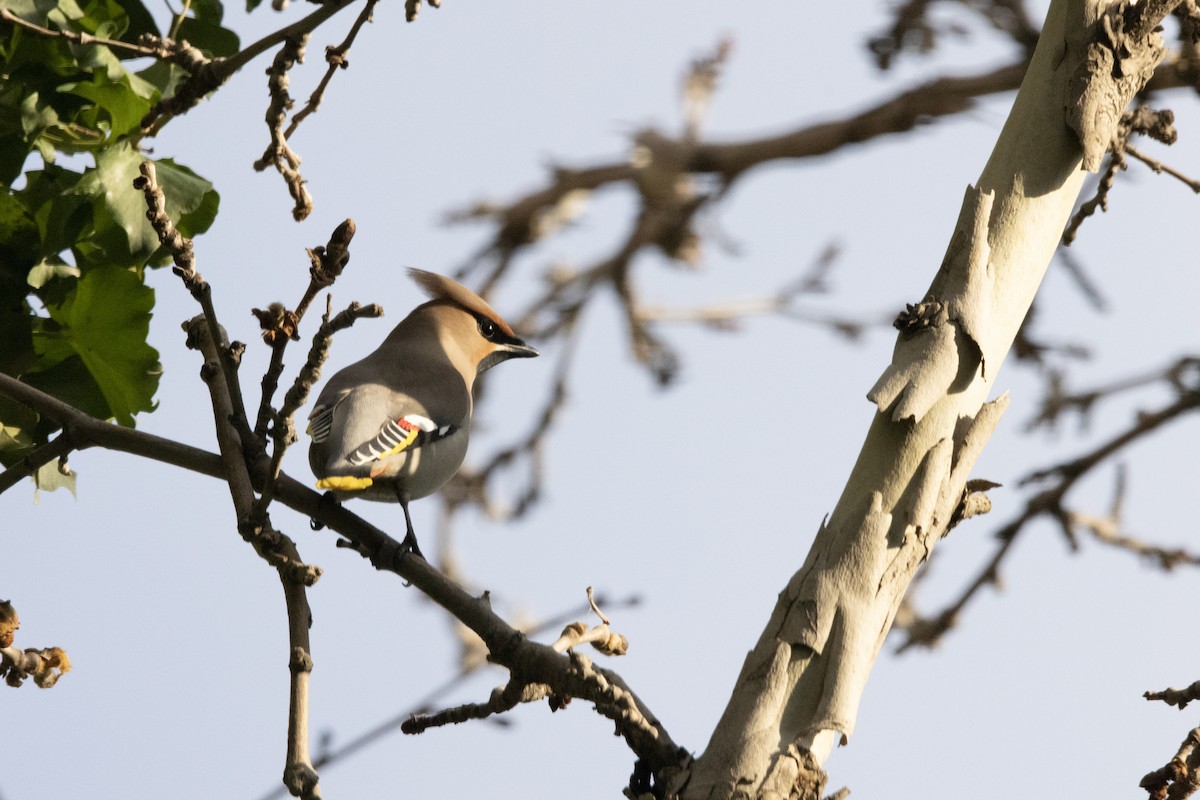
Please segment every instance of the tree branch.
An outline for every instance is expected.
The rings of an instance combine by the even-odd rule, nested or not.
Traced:
[[[265,36],[228,58],[219,58],[199,63],[183,64],[190,74],[175,91],[172,97],[160,100],[140,122],[144,131],[161,126],[160,117],[184,114],[212,92],[218,89],[234,74],[256,57],[282,43],[306,36],[331,17],[357,0],[327,0],[315,11],[298,21]],[[151,36],[143,38],[143,47],[172,47],[174,42]]]
[[[906,632],[906,640],[896,648],[899,653],[915,646],[930,647],[954,626],[966,605],[985,587],[998,583],[1001,566],[1018,538],[1034,520],[1045,517],[1055,520],[1071,548],[1077,548],[1076,528],[1087,530],[1103,541],[1151,559],[1168,569],[1181,564],[1200,564],[1200,556],[1178,549],[1168,549],[1150,545],[1119,534],[1113,521],[1119,517],[1120,487],[1114,494],[1113,511],[1106,520],[1068,509],[1063,502],[1073,486],[1098,466],[1126,447],[1166,424],[1186,414],[1200,410],[1200,386],[1193,387],[1180,383],[1176,386],[1179,393],[1173,402],[1155,412],[1141,412],[1127,429],[1111,437],[1088,452],[1070,461],[1031,473],[1019,482],[1024,485],[1051,480],[1055,482],[1028,499],[1023,510],[996,533],[998,544],[991,557],[954,601],[935,614],[924,616],[908,606],[901,628]],[[1192,362],[1185,359],[1166,371],[1169,381],[1182,380],[1177,374]],[[1128,385],[1143,385],[1143,380],[1113,383],[1109,392],[1123,391]]]
[[[574,696],[596,704],[598,709],[618,723],[618,730],[641,760],[671,774],[686,760],[686,751],[676,745],[648,708],[615,673],[597,668],[585,659],[571,659],[545,645],[531,641],[493,612],[488,601],[472,596],[422,559],[401,550],[400,542],[349,511],[281,472],[278,479],[276,493],[278,501],[344,537],[356,551],[365,554],[377,569],[392,572],[411,583],[478,634],[492,654],[492,660],[530,681],[548,684],[560,694]],[[0,394],[58,421],[69,431],[76,447],[101,446],[159,460],[227,480],[225,461],[219,456],[135,430],[117,427],[92,417],[9,376],[0,373]],[[249,473],[255,487],[261,487],[267,476],[265,468]]]
[[[1081,165],[1107,120],[1082,114],[1068,129],[1062,103],[1070,88],[1086,109],[1108,102],[1118,106],[1115,121],[1139,86],[1100,70],[1079,71],[1090,65],[1091,31],[1084,16],[1101,5],[1055,0],[1006,124],[976,185],[968,187],[955,231],[927,293],[896,321],[900,331],[891,363],[867,396],[878,407],[860,454],[836,506],[819,529],[805,563],[790,580],[740,674],[732,696],[702,756],[694,763],[684,798],[724,796],[814,796],[810,770],[800,770],[793,750],[811,755],[817,772],[834,745],[853,733],[859,701],[875,659],[915,573],[954,520],[965,495],[969,473],[1002,414],[1007,398],[986,402],[999,369],[1027,313],[1084,181]],[[1127,43],[1144,58],[1161,53],[1161,39]],[[770,776],[784,774],[783,786]]]

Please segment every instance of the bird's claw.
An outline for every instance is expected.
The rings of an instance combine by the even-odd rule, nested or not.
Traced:
[[[318,505],[319,513],[323,512],[331,505],[336,506],[340,505],[336,499],[332,490],[323,493]],[[315,518],[310,518],[309,522],[311,530],[318,531],[326,528],[325,523],[319,521]]]
[[[427,561],[420,549],[414,531],[408,530],[404,539],[400,544],[400,555],[402,556],[408,552],[422,559]]]

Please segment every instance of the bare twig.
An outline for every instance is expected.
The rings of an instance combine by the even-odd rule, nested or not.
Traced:
[[[1170,688],[1159,691],[1148,691],[1142,696],[1149,701],[1160,701],[1182,710],[1192,701],[1200,700],[1200,681],[1196,681],[1181,690]]]
[[[237,378],[234,351],[225,338],[212,304],[210,287],[195,270],[191,242],[178,234],[165,211],[165,201],[151,162],[144,162],[135,186],[145,194],[149,218],[162,243],[171,251],[176,264],[175,271],[204,309],[202,316],[185,323],[189,346],[202,351],[206,363],[200,374],[209,390],[221,460],[236,516],[238,532],[268,564],[276,569],[281,581],[287,610],[290,651],[289,664],[290,686],[287,745],[284,782],[296,797],[319,800],[318,778],[308,751],[308,700],[312,664],[309,631],[312,616],[305,590],[321,576],[321,569],[303,563],[294,542],[272,526],[264,502],[256,502],[254,480],[248,465],[262,450],[249,428]],[[273,489],[283,447],[276,441],[276,459],[267,486]]]
[[[318,246],[307,251],[310,259],[310,280],[305,292],[293,312],[277,303],[272,303],[266,311],[253,309],[263,329],[263,339],[272,349],[272,360],[262,380],[262,392],[254,432],[259,439],[266,437],[273,413],[272,402],[283,367],[283,355],[288,342],[299,338],[299,324],[316,294],[334,283],[349,261],[349,246],[356,229],[353,220],[347,219],[334,230],[326,246]]]
[[[331,17],[357,0],[329,0],[307,16],[265,36],[228,58],[198,61],[194,58],[199,52],[183,54],[170,58],[158,56],[183,66],[188,73],[188,77],[175,91],[172,96],[159,101],[142,120],[141,125],[144,130],[161,128],[164,117],[184,114],[208,95],[222,86],[230,77],[255,58],[280,44],[306,36]],[[142,41],[143,46],[166,49],[169,53],[179,48],[176,43],[147,35]]]
[[[1155,172],[1161,174],[1166,174],[1177,179],[1194,192],[1200,194],[1200,180],[1192,179],[1171,167],[1142,153],[1134,147],[1126,145],[1125,150],[1128,155],[1140,161],[1148,166]]]
[[[1181,565],[1194,566],[1200,565],[1200,554],[1192,553],[1180,548],[1166,548],[1145,542],[1138,538],[1122,532],[1119,519],[1113,516],[1101,517],[1076,511],[1068,511],[1066,523],[1074,529],[1089,532],[1100,542],[1135,554],[1155,563],[1164,570],[1171,570]]]
[[[148,209],[147,216],[160,241],[171,253],[175,266],[173,270],[183,281],[188,290],[201,306],[207,336],[217,348],[220,356],[217,366],[221,371],[232,403],[229,411],[247,457],[252,458],[262,455],[262,443],[254,435],[247,420],[237,370],[244,344],[229,342],[218,320],[211,294],[211,287],[195,269],[195,261],[192,241],[178,233],[166,211],[165,195],[157,180],[155,166],[152,161],[143,161],[140,167],[140,176],[133,181],[134,188],[143,192]]]
[[[1188,374],[1192,373],[1191,384],[1200,387],[1200,356],[1186,356],[1178,359],[1167,367],[1113,381],[1086,391],[1067,392],[1062,374],[1052,371],[1047,392],[1037,413],[1026,426],[1026,430],[1031,431],[1041,427],[1053,428],[1065,414],[1072,411],[1078,413],[1085,421],[1093,408],[1102,400],[1112,398],[1124,393],[1158,383],[1164,383],[1177,390],[1185,388]]]
[[[867,48],[874,55],[877,68],[885,71],[890,69],[897,57],[905,52],[914,52],[921,56],[935,51],[940,38],[951,30],[958,36],[970,35],[933,19],[928,12],[937,4],[929,0],[907,0],[892,7],[892,24],[886,32],[868,39]],[[1017,45],[1027,52],[1031,52],[1036,45],[1040,30],[1029,17],[1023,0],[984,0],[962,4],[967,8],[980,14],[992,28],[1005,34]]]
[[[1183,800],[1196,792],[1200,787],[1200,728],[1195,728],[1188,733],[1174,757],[1165,766],[1153,771],[1142,778],[1139,786],[1147,791],[1151,800]]]
[[[416,715],[428,713],[442,698],[461,685],[487,663],[486,658],[460,662],[459,671],[431,690],[408,710],[403,711],[353,737],[334,749],[318,753],[314,761],[315,767],[323,771],[351,757],[367,747],[400,730],[405,722]],[[585,605],[550,617],[535,625],[522,628],[522,633],[531,637],[555,628],[587,611]],[[597,603],[613,608],[635,607],[642,601],[636,594],[624,598],[612,599],[602,596],[596,599]],[[287,792],[282,786],[263,795],[261,800],[274,800]]]
[[[1019,535],[1036,519],[1046,516],[1055,521],[1072,549],[1077,549],[1077,532],[1081,524],[1087,523],[1087,530],[1096,534],[1093,517],[1073,512],[1064,505],[1064,497],[1079,480],[1122,449],[1181,416],[1200,409],[1200,387],[1180,384],[1176,400],[1157,411],[1139,414],[1133,424],[1078,458],[1030,474],[1021,481],[1021,485],[1053,481],[1051,485],[1029,498],[1023,510],[997,532],[998,544],[993,554],[957,598],[933,615],[921,615],[908,605],[894,627],[905,630],[906,638],[897,648],[900,653],[914,646],[931,647],[954,626],[963,609],[984,587],[998,583],[1001,566]],[[1200,564],[1200,556],[1153,546],[1128,538],[1113,535],[1105,541],[1157,561],[1165,568],[1183,564]],[[1119,491],[1113,515],[1119,510]]]
[[[769,295],[688,309],[645,306],[637,307],[636,314],[646,323],[696,324],[720,331],[737,331],[743,320],[756,316],[776,315],[784,318],[825,328],[850,340],[858,340],[867,328],[890,326],[893,314],[884,313],[858,318],[832,313],[820,313],[797,308],[794,303],[802,296],[827,291],[826,276],[837,251],[837,246],[830,245],[806,275],[788,283]]]
[[[1127,169],[1127,165],[1124,148],[1110,152],[1106,166],[1098,181],[1095,194],[1090,198],[1082,202],[1068,224],[1063,234],[1062,243],[1068,246],[1073,243],[1083,222],[1098,210],[1107,211],[1108,205],[1108,196],[1114,184],[1117,173]]]
[[[514,679],[492,691],[488,701],[481,703],[468,703],[449,708],[430,714],[416,714],[402,723],[401,732],[408,734],[420,734],[431,728],[440,727],[451,724],[458,724],[471,720],[481,720],[510,710],[519,704],[539,701],[551,695],[551,687],[545,684],[528,684]]]
[[[611,631],[609,620],[600,609],[595,599],[593,589],[589,586],[586,591],[590,609],[601,621],[600,625],[590,627],[584,623],[576,621],[566,626],[556,641],[551,644],[552,649],[563,652],[582,644],[589,643],[602,654],[616,656],[625,655],[628,649],[628,641],[626,637]]]
[[[720,75],[731,52],[733,44],[730,38],[722,38],[716,45],[711,54],[695,59],[685,75],[682,94],[685,138],[694,140],[698,137],[705,118]]]
[[[535,702],[549,697],[551,711],[557,711],[569,704],[572,695],[557,692],[550,685],[531,683],[514,675],[508,683],[494,689],[486,702],[460,705],[430,714],[415,714],[401,726],[402,733],[419,734],[430,728],[490,717],[510,710],[519,704]],[[601,619],[601,625],[590,627],[581,622],[573,622],[565,627],[561,635],[549,648],[557,652],[567,652],[579,644],[588,643],[606,655],[624,655],[628,648],[628,640],[623,635],[612,633],[608,619],[598,607],[592,587],[586,589],[589,609]],[[642,716],[642,710],[634,704],[631,709],[621,693],[626,690],[622,684],[607,691],[606,701],[625,705],[619,711],[606,713],[594,694],[589,697],[603,713],[611,718],[616,712],[629,724],[645,726],[650,724]],[[586,665],[591,663],[571,652],[573,662]],[[598,676],[596,688],[605,693],[603,676]]]
[[[373,21],[373,10],[379,0],[367,0],[346,37],[339,45],[326,48],[325,56],[328,67],[326,72],[304,107],[293,116],[286,131],[283,135],[284,140],[290,139],[301,122],[308,116],[317,111],[323,99],[325,92],[335,73],[340,69],[346,69],[350,66],[346,55],[364,24]]]
[[[21,27],[48,38],[61,38],[74,43],[85,46],[95,45],[113,48],[138,55],[161,58],[165,57],[163,48],[141,44],[136,44],[95,36],[90,33],[46,28],[19,16],[6,7],[0,7],[0,19],[16,26]]]
[[[294,428],[294,414],[305,403],[311,389],[320,376],[320,370],[327,356],[333,333],[351,326],[357,319],[382,317],[382,308],[377,305],[362,307],[354,303],[331,319],[328,307],[313,341],[306,364],[299,372],[292,386],[285,395],[283,404],[278,412],[272,414],[274,422],[270,430],[274,444],[267,482],[257,503],[258,514],[265,514],[266,508],[274,498],[284,452],[298,438]]]
[[[270,142],[263,156],[253,164],[257,172],[273,165],[284,179],[294,203],[293,216],[296,221],[304,220],[313,209],[312,199],[305,186],[305,181],[299,172],[300,158],[290,147],[283,128],[287,113],[294,104],[288,92],[289,82],[288,73],[295,64],[303,62],[308,33],[288,39],[280,49],[268,71],[270,103],[266,115],[270,136]]]
[[[59,648],[27,649],[23,651],[15,647],[0,648],[0,676],[9,687],[20,687],[26,678],[32,677],[36,685],[42,688],[52,688],[60,677],[71,669],[71,664],[65,652]]]
[[[317,800],[320,796],[317,775],[308,752],[308,700],[312,665],[309,631],[312,616],[305,589],[320,577],[321,570],[302,563],[294,542],[284,534],[274,529],[264,509],[259,507],[254,498],[254,483],[242,454],[240,436],[231,421],[233,417],[231,395],[216,364],[220,357],[219,346],[204,334],[206,329],[201,325],[194,325],[191,337],[205,355],[206,367],[202,372],[208,386],[213,405],[218,442],[237,519],[238,531],[263,559],[277,569],[283,588],[288,620],[290,695],[288,714],[287,754],[284,772],[284,783],[295,796]]]
[[[1175,142],[1177,135],[1173,126],[1174,116],[1170,110],[1155,111],[1144,105],[1140,105],[1124,113],[1111,143],[1107,163],[1098,183],[1095,195],[1082,203],[1063,233],[1062,242],[1068,246],[1073,243],[1084,220],[1094,214],[1096,210],[1107,211],[1109,194],[1114,184],[1117,173],[1125,171],[1128,167],[1127,156],[1131,156],[1147,164],[1158,174],[1166,173],[1180,180],[1195,192],[1200,193],[1200,183],[1189,178],[1156,160],[1144,155],[1129,144],[1133,135],[1145,135],[1167,145]],[[1143,11],[1150,11],[1149,6],[1175,4],[1179,0],[1166,0],[1162,2],[1144,3],[1137,7]]]
[[[417,19],[423,0],[409,0],[405,0],[405,9],[406,21],[411,23]],[[441,0],[424,0],[433,8],[440,8],[441,4]]]
[[[0,677],[11,687],[20,687],[26,678],[32,677],[36,685],[43,689],[53,687],[61,676],[71,670],[71,663],[65,651],[57,647],[37,649],[28,648],[23,651],[13,645],[16,631],[20,628],[19,616],[10,600],[2,600],[0,604]]]
[[[1055,255],[1059,263],[1064,267],[1067,273],[1081,293],[1094,310],[1101,313],[1106,313],[1110,307],[1109,302],[1098,285],[1087,273],[1083,265],[1075,256],[1074,252],[1068,248],[1059,248]]]

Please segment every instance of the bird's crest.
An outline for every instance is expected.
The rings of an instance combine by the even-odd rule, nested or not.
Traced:
[[[427,271],[415,268],[408,268],[409,275],[431,299],[448,301],[458,305],[475,314],[484,316],[491,320],[509,337],[515,337],[515,333],[510,327],[491,306],[474,292],[449,278]]]

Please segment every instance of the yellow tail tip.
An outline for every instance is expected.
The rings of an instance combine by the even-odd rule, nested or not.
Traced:
[[[356,491],[365,489],[369,487],[373,484],[373,479],[366,477],[344,476],[331,476],[317,481],[316,486],[319,489],[329,489],[343,491]]]

